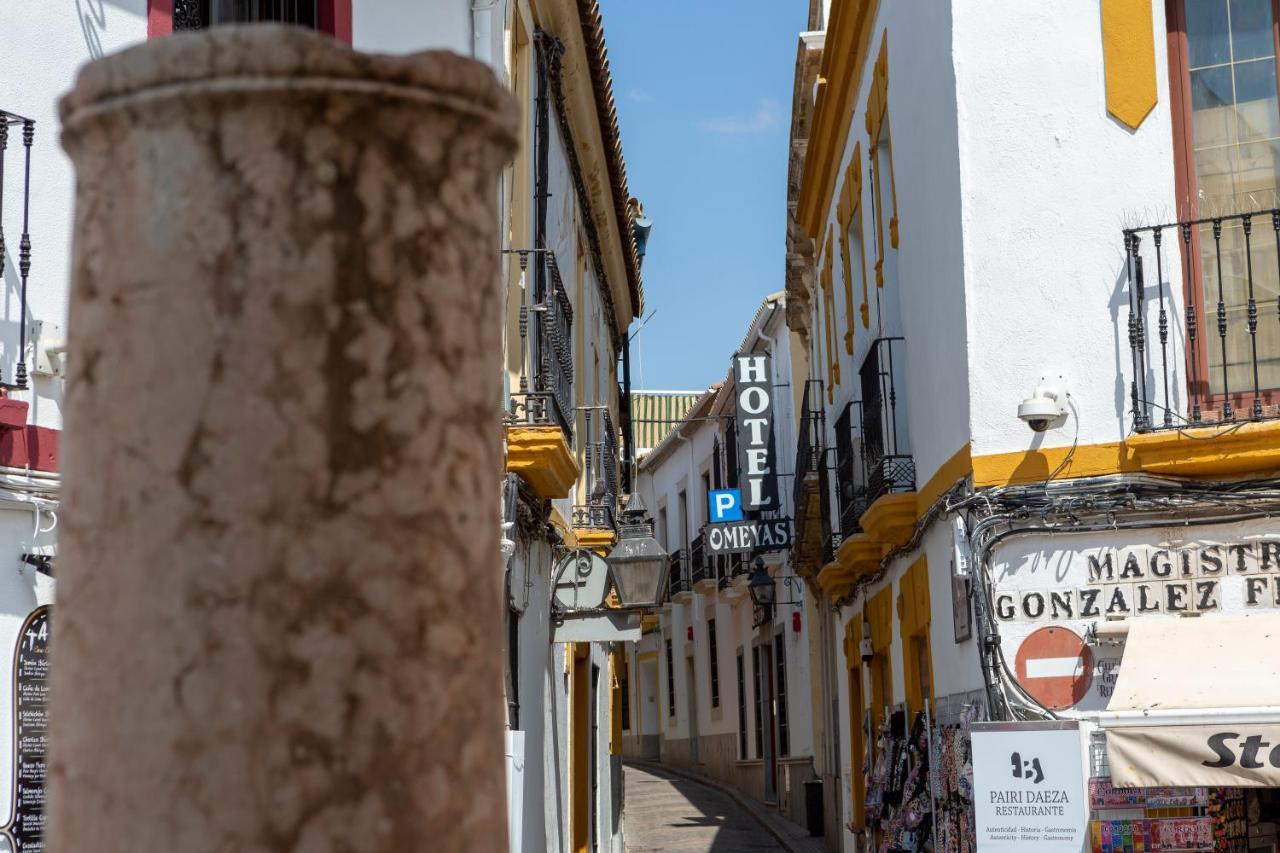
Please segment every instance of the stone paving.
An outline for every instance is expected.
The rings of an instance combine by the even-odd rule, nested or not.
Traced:
[[[675,853],[734,853],[738,851],[768,851],[772,853],[785,853],[784,848],[754,819],[727,795],[712,788],[668,772],[656,766],[648,765],[642,767],[624,766],[625,804],[623,822],[626,853],[650,853],[656,851]]]

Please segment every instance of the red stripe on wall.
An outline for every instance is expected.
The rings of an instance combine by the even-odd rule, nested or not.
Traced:
[[[147,35],[148,39],[164,36],[172,33],[173,0],[149,0],[147,16]]]
[[[44,472],[58,472],[60,430],[28,425],[21,429],[0,429],[0,465],[18,468],[29,468]]]
[[[348,45],[352,44],[352,0],[320,0],[317,10],[319,30],[328,33],[338,40]],[[172,34],[173,0],[148,0],[147,27],[147,35],[149,39]]]

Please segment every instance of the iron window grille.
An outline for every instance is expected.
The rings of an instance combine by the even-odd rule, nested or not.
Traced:
[[[882,496],[894,492],[915,491],[915,466],[913,456],[906,450],[904,426],[899,421],[906,413],[898,408],[898,381],[895,369],[895,359],[901,360],[902,337],[882,337],[873,341],[860,370],[862,425],[862,451],[866,466],[866,501],[869,505]]]
[[[573,358],[572,345],[573,309],[552,251],[548,249],[514,249],[503,252],[518,255],[521,271],[519,325],[521,365],[517,391],[512,394],[511,415],[516,421],[530,424],[559,426],[570,440],[573,435]],[[533,261],[533,288],[526,286],[528,266]]]
[[[1128,385],[1132,429],[1141,432],[1280,418],[1280,388],[1274,387],[1280,366],[1280,349],[1274,332],[1280,321],[1280,295],[1268,299],[1271,277],[1280,273],[1280,208],[1256,212],[1189,220],[1124,230],[1123,239],[1128,296],[1127,336],[1131,355],[1131,372]],[[1182,274],[1182,287],[1175,290],[1171,278],[1176,269]],[[1172,328],[1182,320],[1182,345]],[[1263,324],[1272,324],[1270,335]]]
[[[678,593],[690,591],[690,584],[687,569],[688,562],[687,553],[684,549],[677,549],[668,556],[669,563],[668,582],[669,598],[674,598]]]
[[[34,141],[35,121],[11,112],[0,110],[0,277],[3,276],[6,254],[3,201],[4,195],[5,170],[9,145],[10,129],[21,128],[21,143],[24,151],[21,161],[22,198],[21,215],[21,229],[18,246],[18,264],[20,313],[19,324],[19,343],[17,351],[16,365],[11,381],[0,383],[11,389],[26,389],[28,385],[27,365],[25,361],[28,335],[27,291],[32,255],[32,244],[29,231],[31,166],[32,149]]]
[[[778,755],[783,756],[789,756],[789,728],[787,708],[786,666],[784,634],[780,632],[775,635],[774,642],[774,651],[776,675],[776,714],[778,738]]]
[[[845,406],[835,423],[835,480],[837,519],[835,535],[841,540],[860,532],[860,519],[868,505],[865,477],[867,466],[860,432],[862,423],[861,401],[852,401]]]
[[[671,638],[665,639],[665,651],[667,674],[668,706],[669,717],[676,717],[675,687],[674,666]]]
[[[736,657],[736,674],[738,701],[738,742],[739,760],[748,760],[747,721],[746,709],[744,651],[739,647]]]
[[[711,707],[717,709],[720,705],[719,679],[718,672],[718,652],[716,630],[716,620],[712,618],[707,620],[709,667],[709,683]]]
[[[763,709],[761,691],[760,646],[752,646],[752,653],[755,723],[754,734],[755,758],[763,758]]]
[[[314,29],[318,27],[319,16],[316,0],[174,0],[172,18],[174,31],[207,29],[211,26],[224,24],[273,22],[291,24]]]
[[[580,528],[601,529],[614,529],[616,525],[616,514],[619,491],[618,482],[620,458],[618,451],[618,435],[607,407],[589,407],[583,410],[586,441],[585,454],[585,482],[589,484],[588,502],[573,507],[573,525]]]
[[[692,540],[689,551],[689,575],[691,584],[695,584],[700,581],[714,578],[710,564],[705,552],[704,535],[700,534]]]

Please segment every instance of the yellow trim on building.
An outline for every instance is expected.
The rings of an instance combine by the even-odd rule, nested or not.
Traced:
[[[839,561],[835,560],[824,565],[817,575],[817,583],[826,595],[833,598],[839,598],[847,595],[852,581],[845,568]]]
[[[1101,0],[1101,17],[1107,113],[1135,131],[1157,103],[1157,80],[1152,0]]]
[[[972,460],[975,487],[981,488],[1043,481],[1062,464],[1057,479],[1140,472],[1190,477],[1220,477],[1280,470],[1280,420],[1132,435],[1123,441],[1078,446],[1072,454],[1070,446],[976,456]]]
[[[608,529],[578,528],[575,531],[578,546],[595,550],[602,556],[606,556],[608,549],[615,544],[617,538],[616,531]]]
[[[864,612],[870,629],[873,658],[870,665],[871,677],[871,708],[874,731],[883,722],[886,706],[893,704],[892,669],[889,653],[892,645],[892,628],[893,594],[892,583],[868,600]]]
[[[927,559],[922,555],[903,575],[899,582],[898,609],[904,677],[904,690],[909,715],[923,709],[925,701],[933,701],[933,681],[930,636],[931,610]]]
[[[506,471],[520,475],[540,498],[555,499],[568,497],[581,472],[563,431],[557,426],[509,425],[506,429],[507,455]]]
[[[837,206],[837,219],[840,229],[839,239],[843,272],[846,309],[846,331],[844,337],[846,352],[852,356],[854,352],[854,303],[851,249],[849,243],[849,233],[856,222],[859,230],[860,271],[862,280],[863,300],[861,311],[863,327],[868,329],[869,317],[869,306],[866,275],[864,242],[861,238],[861,212],[860,208],[862,189],[861,142],[855,144],[845,176]]]
[[[861,71],[868,53],[872,27],[879,4],[878,0],[833,0],[819,73],[820,80],[802,174],[797,211],[797,219],[809,237],[820,235],[829,210],[861,82]]]
[[[859,524],[862,530],[872,539],[892,547],[901,547],[910,539],[917,517],[917,492],[903,492],[885,494],[875,500],[860,517]]]
[[[852,825],[857,829],[862,829],[864,822],[865,779],[861,771],[865,756],[865,742],[862,721],[865,707],[860,649],[863,619],[862,613],[854,615],[846,625],[844,635],[844,646],[849,695],[848,712],[848,729],[850,749],[852,797]]]
[[[836,553],[836,558],[850,576],[851,580],[857,580],[870,574],[878,567],[885,552],[885,545],[864,532],[845,537]]]
[[[960,480],[973,472],[970,443],[966,443],[938,468],[926,483],[917,492],[917,515],[921,516],[946,492]]]
[[[877,287],[884,288],[883,262],[885,257],[884,232],[883,178],[878,154],[882,132],[887,118],[887,73],[887,31],[883,34],[879,52],[873,72],[865,119],[865,124],[869,140],[869,156],[873,178],[873,202],[876,212],[875,223],[877,258],[875,267]],[[898,245],[898,220],[896,198],[896,182],[893,176],[891,145],[887,157],[888,163],[892,212],[889,225],[891,246],[896,249]]]

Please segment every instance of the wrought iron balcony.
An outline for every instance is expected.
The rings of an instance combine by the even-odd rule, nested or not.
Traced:
[[[714,569],[706,552],[704,541],[704,536],[700,534],[692,540],[689,552],[689,572],[691,585],[695,585],[701,581],[708,580],[714,580]]]
[[[692,591],[687,569],[688,565],[687,554],[684,549],[678,549],[669,554],[668,597],[673,599],[677,594]]]
[[[814,576],[830,560],[832,555],[828,466],[829,457],[825,443],[825,413],[822,403],[823,388],[821,380],[806,380],[798,429],[794,485],[794,519],[795,541],[792,554],[798,571]]]
[[[1280,277],[1280,208],[1255,212],[1127,229],[1123,233],[1129,299],[1127,325],[1132,372],[1128,386],[1133,430],[1139,432],[1265,420],[1280,418]],[[1181,276],[1181,287],[1175,286],[1174,276]]]
[[[824,467],[825,412],[821,402],[823,388],[821,380],[810,379],[806,381],[799,424],[797,453],[794,468],[794,504],[798,516],[804,503],[803,496],[808,478],[820,473]]]
[[[903,337],[882,337],[874,340],[860,370],[862,456],[865,463],[866,477],[865,501],[868,506],[883,495],[893,492],[915,491],[915,463],[906,446],[905,411],[900,411],[898,405],[898,379],[895,373],[895,359],[901,363]]]
[[[520,309],[519,326],[522,359],[518,390],[512,394],[512,416],[527,424],[558,425],[571,439],[573,430],[573,359],[572,346],[573,310],[552,251],[547,249],[518,249],[506,252],[518,256],[521,270],[520,284],[522,301]],[[531,287],[527,275],[531,262],[533,273]]]
[[[10,382],[0,381],[0,385],[13,389],[24,389],[28,387],[28,377],[25,356],[27,348],[27,286],[31,264],[32,246],[29,233],[31,154],[34,139],[35,121],[0,109],[0,279],[3,279],[6,254],[4,227],[5,215],[3,202],[10,129],[21,128],[21,142],[25,152],[17,164],[21,167],[20,178],[22,182],[21,230],[18,246],[18,267],[20,308],[19,337],[16,366]]]
[[[598,530],[612,530],[616,528],[615,502],[609,501],[599,503],[579,504],[572,506],[572,524],[574,528]]]
[[[868,505],[867,473],[868,469],[861,432],[863,419],[861,401],[852,401],[845,406],[835,423],[835,463],[834,467],[837,517],[835,521],[832,543],[837,546],[843,539],[860,532],[860,518]]]

